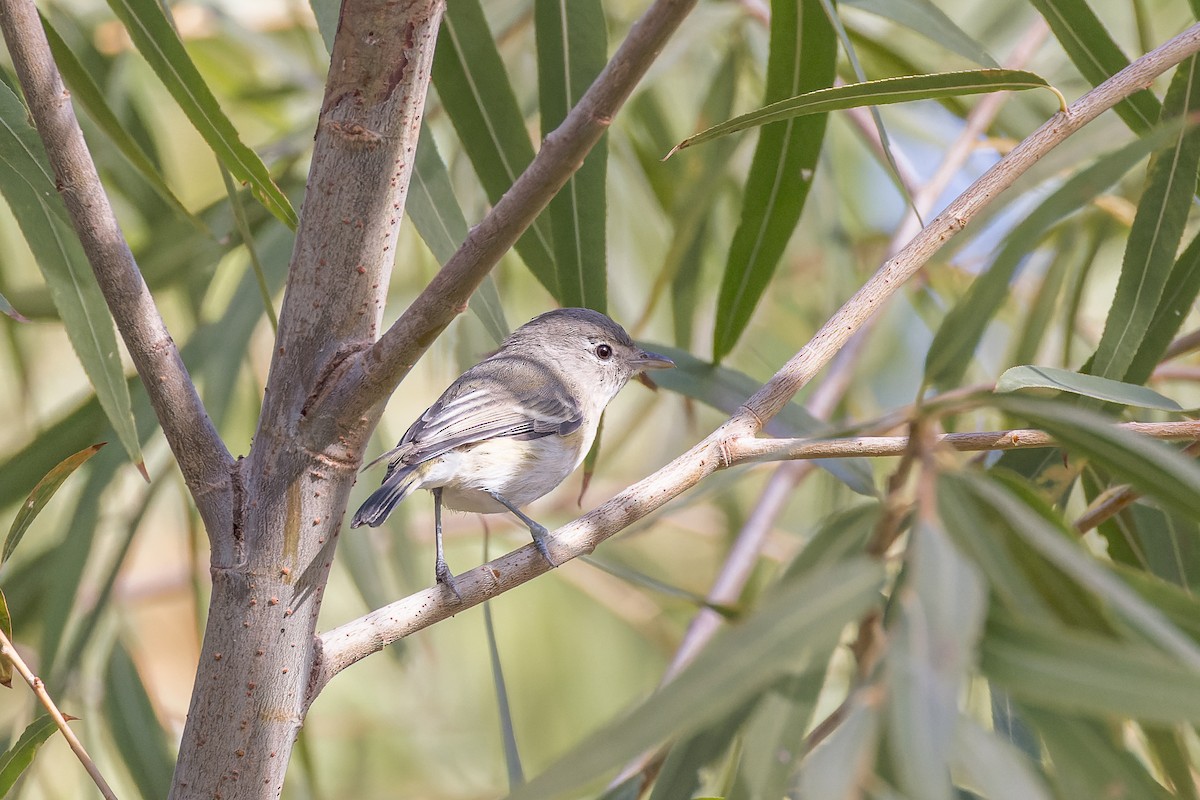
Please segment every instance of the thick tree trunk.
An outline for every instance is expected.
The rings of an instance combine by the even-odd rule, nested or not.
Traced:
[[[203,647],[172,790],[171,798],[261,799],[279,796],[293,744],[312,698],[316,621],[335,546],[364,442],[378,416],[377,408],[341,427],[324,415],[305,413],[348,356],[370,346],[377,336],[428,83],[443,0],[398,3],[381,0],[346,0],[343,6],[314,151],[263,409],[251,454],[236,467],[232,531],[209,531],[215,543],[232,539],[233,547],[213,547],[213,589]],[[233,553],[230,563],[221,563],[218,553]]]

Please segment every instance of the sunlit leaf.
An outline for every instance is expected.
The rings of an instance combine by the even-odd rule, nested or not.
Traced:
[[[188,54],[175,29],[167,19],[156,0],[110,0],[109,6],[122,23],[140,52],[216,156],[237,179],[249,185],[256,198],[274,215],[290,228],[295,229],[298,220],[292,205],[272,179],[268,169],[254,151],[245,145]]]
[[[34,720],[25,730],[14,745],[0,756],[0,796],[6,796],[18,779],[30,765],[39,747],[57,731],[55,721],[46,713]]]
[[[1058,368],[1029,365],[1024,365],[1007,369],[996,382],[996,392],[1012,392],[1031,388],[1054,389],[1122,405],[1171,411],[1183,411],[1178,403],[1146,387]]]
[[[6,537],[0,563],[8,560],[32,522],[69,476],[103,447],[104,442],[88,447],[65,458],[39,481],[19,510]]]
[[[606,311],[607,301],[606,240],[606,179],[608,138],[604,135],[550,203],[548,210],[552,229],[559,302],[566,306],[581,306]],[[607,62],[607,40],[604,10],[599,0],[535,0],[534,11],[536,32],[541,126],[543,138],[555,129],[578,102]]]
[[[740,221],[731,242],[719,294],[713,338],[713,361],[718,363],[731,351],[746,328],[755,309],[772,278],[801,213],[812,182],[825,133],[826,115],[820,114],[804,118],[788,119],[761,131],[745,187]],[[771,102],[833,85],[838,43],[819,0],[806,0],[800,3],[777,0],[772,5],[770,54],[768,59],[765,101]]]
[[[1037,74],[1021,70],[987,69],[889,78],[820,89],[791,96],[707,129],[680,142],[669,155],[707,141],[751,128],[805,116],[865,106],[873,106],[1003,91],[1018,91],[1041,88],[1049,89],[1057,94],[1063,107],[1065,102],[1055,89]]]

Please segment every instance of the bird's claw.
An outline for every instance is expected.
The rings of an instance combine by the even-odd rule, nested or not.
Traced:
[[[461,602],[463,598],[460,591],[457,586],[456,581],[447,564],[444,560],[438,560],[435,564],[435,572],[436,582],[450,589],[458,600]]]

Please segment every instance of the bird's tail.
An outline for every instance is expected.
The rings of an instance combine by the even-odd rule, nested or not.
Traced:
[[[376,527],[384,522],[397,504],[408,496],[417,488],[422,476],[421,464],[394,470],[386,476],[382,484],[362,505],[356,512],[349,527],[356,528],[364,525]]]

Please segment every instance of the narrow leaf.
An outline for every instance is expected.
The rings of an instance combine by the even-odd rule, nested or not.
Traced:
[[[1200,235],[1196,235],[1175,262],[1168,276],[1162,296],[1130,366],[1124,377],[1126,382],[1138,384],[1143,383],[1149,379],[1154,369],[1162,360],[1170,344],[1178,333],[1187,315],[1200,293]]]
[[[773,594],[750,615],[719,633],[675,679],[626,715],[595,732],[512,796],[513,800],[564,797],[673,734],[687,735],[712,723],[777,681],[782,675],[815,666],[816,657],[834,644],[845,625],[859,618],[877,600],[883,577],[881,565],[871,559],[859,558],[839,564],[822,573],[809,576]]]
[[[0,559],[0,564],[7,561],[32,522],[69,476],[103,447],[105,443],[101,442],[73,454],[64,459],[37,483],[19,510],[9,530]]]
[[[1032,4],[1045,19],[1063,48],[1084,77],[1093,86],[1098,85],[1127,66],[1129,61],[1085,0],[1032,0]],[[1157,99],[1149,90],[1141,90],[1116,105],[1114,110],[1134,132],[1140,135],[1146,133],[1160,117],[1160,107]]]
[[[28,112],[19,98],[6,85],[0,85],[0,189],[13,212],[41,271],[71,343],[124,450],[136,465],[142,462],[128,387],[124,376],[111,315],[57,193],[53,176],[37,133],[28,120]]]
[[[467,235],[467,224],[452,187],[447,169],[438,151],[432,133],[423,126],[418,142],[415,166],[406,201],[405,210],[420,235],[439,263],[444,265],[459,248]],[[496,344],[502,342],[510,331],[501,304],[494,278],[489,274],[469,300],[469,306],[480,320]]]
[[[28,726],[14,745],[0,756],[0,796],[6,796],[18,779],[31,764],[39,747],[57,731],[55,720],[46,714],[37,718]]]
[[[939,8],[928,0],[842,0],[843,4],[889,19],[930,40],[939,44],[947,50],[956,53],[985,67],[999,68],[998,64],[980,44],[967,34]]]
[[[88,71],[46,17],[42,14],[41,19],[54,59],[71,94],[72,100],[80,105],[118,150],[166,203],[182,217],[201,229],[205,229],[204,224],[186,208],[166,184],[162,175],[111,109],[102,91]]]
[[[848,710],[840,725],[803,760],[799,776],[800,797],[827,800],[853,800],[864,796],[863,790],[873,776],[871,771],[875,761],[881,725],[878,703],[872,699],[868,691],[858,691],[849,698]]]
[[[1168,724],[1181,721],[1200,722],[1200,673],[1146,646],[1117,641],[1055,625],[1048,625],[1030,620],[993,620],[983,641],[981,666],[984,673],[1017,699],[1046,708],[1098,717],[1123,717]]]
[[[504,749],[509,788],[514,788],[524,783],[525,779],[516,739],[506,683],[496,641],[494,624],[490,603],[484,602],[483,613],[492,678],[497,697],[498,712]]]
[[[801,119],[788,119],[762,130],[747,179],[740,221],[731,243],[718,300],[712,360],[718,362],[731,351],[746,328],[754,310],[771,279],[800,216],[810,188],[823,141],[827,116],[819,114]],[[771,102],[833,85],[838,44],[833,29],[818,0],[805,0],[800,3],[777,0],[772,5],[770,51],[767,70],[766,101]]]
[[[164,798],[170,793],[174,762],[167,747],[166,735],[156,715],[135,664],[119,640],[115,644],[109,658],[105,679],[104,703],[106,719],[124,763],[140,792],[144,798]]]
[[[1146,387],[1058,368],[1024,365],[1008,369],[999,378],[995,388],[997,392],[1012,392],[1030,388],[1054,389],[1122,405],[1180,412],[1184,410],[1178,403]]]
[[[249,185],[256,198],[276,217],[292,229],[296,228],[297,216],[288,199],[273,181],[267,168],[255,152],[244,144],[188,54],[181,40],[156,0],[109,0],[109,6],[123,24],[137,48],[219,160],[240,181]]]
[[[1062,219],[1086,205],[1111,186],[1145,157],[1181,132],[1179,125],[1171,125],[1101,156],[1068,179],[1009,232],[1001,249],[987,270],[974,281],[967,292],[946,316],[935,335],[926,357],[925,373],[927,382],[939,387],[958,386],[987,326],[1008,296],[1008,287],[1017,270],[1049,230]]]
[[[11,616],[5,594],[0,590],[0,627],[8,641],[12,641],[13,637]],[[6,659],[0,658],[0,684],[8,688],[12,688],[13,665]]]
[[[433,82],[490,202],[496,203],[533,159],[533,148],[511,84],[478,0],[458,0],[448,4],[442,23],[434,58]],[[516,249],[531,271],[556,299],[561,299],[554,259],[553,236],[549,219],[543,213],[517,242]]]
[[[606,311],[606,176],[608,139],[605,135],[592,149],[577,170],[549,204],[559,291],[557,298],[564,306],[582,306]],[[541,126],[543,138],[555,129],[578,102],[607,62],[607,40],[604,10],[599,0],[536,0],[534,7],[536,33]]]
[[[1124,379],[1141,346],[1156,312],[1174,262],[1197,183],[1197,168],[1200,163],[1200,131],[1186,127],[1170,144],[1151,158],[1146,184],[1129,236],[1117,289],[1101,339],[1087,371],[1107,378]],[[1165,118],[1185,117],[1200,108],[1200,58],[1193,56],[1178,67],[1167,94],[1163,112]]]
[[[985,69],[965,71],[896,77],[825,88],[789,97],[707,129],[680,142],[668,155],[704,142],[751,128],[804,116],[865,106],[874,106],[1004,91],[1020,91],[1042,88],[1052,91],[1059,99],[1061,107],[1065,109],[1066,103],[1061,93],[1038,75],[1023,70]]]
[[[0,313],[5,315],[18,322],[28,322],[29,320],[17,311],[7,300],[1,293],[0,296]]]
[[[953,743],[954,769],[964,787],[975,791],[978,795],[994,800],[1051,800],[1051,795],[1032,763],[1012,744],[985,730],[966,715],[959,717]]]

